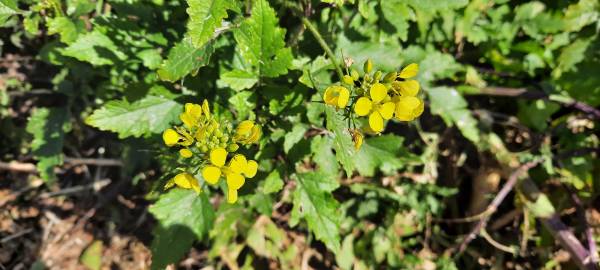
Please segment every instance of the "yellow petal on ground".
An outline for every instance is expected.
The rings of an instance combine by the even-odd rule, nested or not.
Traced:
[[[418,64],[414,63],[413,63],[411,64],[410,64],[404,68],[402,70],[398,76],[399,78],[408,79],[406,78],[411,78],[417,75],[419,68]]]
[[[237,190],[233,189],[228,189],[227,203],[232,204],[236,202],[238,197],[238,193]]]
[[[398,120],[403,121],[411,121],[420,114],[419,110],[421,110],[421,106],[422,101],[415,97],[407,96],[409,97],[400,97],[396,103],[395,116]]]
[[[249,178],[253,178],[256,175],[258,167],[258,163],[257,162],[253,160],[249,160],[247,163],[247,165],[244,170],[243,172],[245,176]]]
[[[241,174],[246,168],[247,164],[247,160],[245,156],[240,154],[236,154],[230,161],[228,166],[230,170],[237,174]]]
[[[225,163],[227,155],[227,151],[223,148],[215,148],[210,151],[210,160],[213,165],[220,167],[225,165]]]
[[[387,87],[384,85],[380,83],[376,83],[371,86],[370,91],[371,100],[375,103],[378,103],[385,99],[387,95]]]
[[[355,113],[359,116],[364,116],[368,114],[371,110],[372,107],[372,103],[370,99],[366,97],[360,97],[356,102],[354,108]]]
[[[166,129],[163,133],[163,140],[166,146],[172,146],[176,144],[179,140],[179,135],[175,130],[171,129]]]
[[[392,118],[394,113],[395,108],[395,104],[392,102],[387,102],[379,106],[378,110],[381,115],[383,119],[387,120]]]
[[[336,104],[338,108],[345,108],[349,100],[350,94],[350,93],[348,89],[344,87],[340,87],[339,90],[339,95],[338,97],[337,104]]]
[[[213,166],[206,166],[202,171],[202,175],[205,181],[210,184],[213,185],[217,183],[221,175],[221,171],[220,168]]]
[[[229,173],[226,175],[227,185],[229,189],[234,189],[236,190],[242,187],[245,182],[245,178],[240,174],[234,173]]]
[[[384,121],[380,113],[376,111],[375,111],[369,115],[369,125],[372,130],[376,133],[379,133],[383,131],[384,127]]]
[[[184,158],[190,158],[193,154],[190,150],[186,148],[183,148],[179,150],[179,154]]]
[[[201,105],[197,104],[190,103],[186,103],[185,106],[185,112],[195,119],[196,119],[200,117],[202,113],[202,109]]]
[[[400,92],[402,96],[415,96],[419,93],[420,86],[419,82],[415,80],[408,80],[406,81],[398,82],[400,88]]]

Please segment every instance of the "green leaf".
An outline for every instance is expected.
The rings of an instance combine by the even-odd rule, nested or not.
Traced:
[[[81,263],[91,270],[99,270],[101,267],[101,263],[103,247],[102,241],[98,240],[94,240],[92,244],[85,249],[80,258]]]
[[[86,124],[96,127],[102,130],[115,132],[119,134],[119,138],[125,138],[131,136],[138,137],[142,135],[148,135],[152,133],[160,133],[170,126],[170,122],[175,121],[182,110],[182,106],[173,100],[162,97],[152,96],[147,96],[144,98],[132,103],[122,100],[115,100],[107,102],[104,106],[96,110],[85,120]]]
[[[160,52],[160,50],[156,49],[146,49],[136,53],[137,57],[142,60],[143,65],[149,68],[150,69],[156,69],[161,66],[162,58]]]
[[[317,89],[324,88],[328,86],[331,82],[331,75],[330,70],[332,70],[333,66],[329,60],[323,56],[318,56],[309,65],[302,68],[302,74],[298,81],[310,88]]]
[[[237,119],[254,119],[255,117],[253,110],[256,106],[256,100],[257,98],[255,92],[246,91],[242,91],[229,98],[228,101],[233,107],[237,112]]]
[[[468,0],[407,0],[406,3],[417,9],[428,11],[436,10],[440,10],[457,9],[465,6],[468,4]]]
[[[231,71],[226,72],[221,75],[221,80],[227,85],[233,89],[238,91],[251,88],[253,86],[258,82],[258,75],[254,74],[247,71],[241,70],[236,69]]]
[[[402,63],[402,48],[396,43],[371,42],[355,41],[354,42],[342,35],[338,39],[336,53],[338,55],[352,56],[352,58],[356,64],[361,65],[368,59],[372,59],[375,69],[390,70],[395,70],[399,68]]]
[[[17,2],[14,0],[0,0],[0,27],[13,15],[20,13],[19,8],[18,10]]]
[[[405,162],[410,162],[408,158],[410,155],[403,147],[403,139],[404,138],[392,135],[381,135],[383,136],[373,137],[365,140],[361,148],[353,158],[355,166],[361,176],[374,176],[378,168],[381,168],[383,172],[391,173],[403,167]],[[412,157],[414,161],[416,158]]]
[[[267,194],[279,192],[283,187],[284,183],[280,175],[278,170],[273,170],[267,177],[264,181],[263,188],[263,192]]]
[[[311,150],[313,154],[313,160],[317,166],[318,171],[319,171],[325,175],[327,175],[333,180],[334,184],[339,185],[337,181],[339,169],[339,165],[333,152],[333,139],[328,136],[316,136],[311,139]],[[331,189],[332,190],[338,188],[336,186]]]
[[[60,41],[67,44],[70,44],[76,40],[78,35],[77,28],[74,22],[69,19],[70,18],[64,17],[57,17],[53,18],[48,18],[47,20],[48,34],[52,35],[53,34],[60,34]]]
[[[478,143],[480,139],[479,132],[477,125],[477,120],[474,119],[470,111],[467,107],[467,103],[461,95],[455,89],[447,87],[436,87],[428,90],[427,92],[431,101],[431,110],[432,114],[440,115],[447,125],[455,124],[464,136],[475,143]]]
[[[159,224],[155,230],[155,236],[152,242],[151,249],[153,256],[152,265],[152,269],[162,269],[168,264],[177,262],[190,248],[194,241],[206,239],[215,219],[215,213],[205,193],[197,194],[191,190],[175,188],[160,197],[154,205],[150,206],[149,210],[154,216],[158,220]]]
[[[385,1],[381,1],[381,10],[383,14],[385,19],[390,22],[392,26],[396,29],[397,33],[401,40],[406,41],[408,36],[409,21],[410,17],[411,11],[404,1],[400,0],[387,0]]]
[[[234,35],[239,52],[243,59],[254,68],[251,72],[261,77],[276,77],[287,73],[293,58],[291,49],[285,47],[285,29],[278,27],[278,21],[274,9],[270,7],[266,0],[254,0],[252,7],[252,15],[241,23],[240,27],[234,30]]]
[[[308,129],[307,125],[298,124],[294,126],[293,126],[292,130],[285,135],[284,138],[283,148],[285,153],[288,153],[290,149],[304,137],[304,135]]]
[[[169,52],[167,59],[162,64],[160,68],[157,72],[160,79],[166,81],[174,82],[180,79],[190,73],[195,74],[199,68],[208,64],[211,56],[214,51],[214,48],[211,43],[207,44],[203,47],[198,49],[193,46],[189,38],[185,38],[173,47]]]
[[[72,43],[66,48],[62,49],[62,55],[73,57],[81,61],[87,62],[95,66],[114,64],[116,60],[126,60],[126,55],[122,52],[118,48],[109,37],[97,31],[93,31],[83,35],[81,35]]]
[[[188,34],[191,38],[191,42],[195,48],[201,48],[212,38],[217,27],[221,26],[222,20],[227,17],[227,10],[229,6],[228,2],[232,2],[229,0],[187,0],[188,6],[189,6],[186,11],[190,18],[187,26],[188,30]]]
[[[585,59],[585,53],[591,43],[591,39],[579,39],[564,48],[558,58],[558,67],[554,70],[552,74],[555,79],[561,76],[563,72],[574,70],[576,70],[575,65],[581,62]]]
[[[337,159],[342,165],[348,177],[350,177],[355,167],[353,158],[356,152],[354,146],[350,133],[348,131],[346,123],[340,114],[333,108],[329,106],[326,106],[325,111],[326,113],[327,129],[333,132],[333,146],[335,150]]]
[[[296,225],[301,217],[308,222],[308,227],[315,235],[317,239],[322,241],[331,250],[336,254],[340,249],[340,237],[339,233],[340,221],[339,204],[328,191],[323,191],[320,185],[323,175],[314,172],[310,172],[297,175],[297,186],[293,193],[293,207],[290,222],[291,227]]]
[[[65,108],[38,108],[31,116],[27,124],[26,131],[34,136],[31,145],[33,155],[38,161],[37,168],[42,178],[46,181],[51,181],[55,179],[54,170],[54,166],[63,164],[63,156],[62,151],[65,133],[70,130],[70,125],[69,120],[70,116],[69,111]]]
[[[592,23],[596,23],[600,15],[598,11],[599,4],[597,0],[580,0],[578,3],[569,5],[565,13],[564,19],[565,21],[567,31],[580,31],[583,27]]]
[[[354,253],[354,242],[355,238],[354,234],[349,234],[344,238],[340,252],[336,255],[336,261],[340,268],[341,269],[345,270],[346,269],[352,269],[352,266],[354,263],[355,258]]]

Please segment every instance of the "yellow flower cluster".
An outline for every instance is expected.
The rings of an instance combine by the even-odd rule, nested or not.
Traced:
[[[243,186],[246,178],[251,178],[255,176],[258,168],[258,163],[253,160],[249,160],[242,154],[235,153],[241,145],[250,145],[258,142],[262,134],[262,128],[253,121],[249,120],[242,121],[234,130],[228,121],[220,121],[211,113],[208,103],[205,99],[201,105],[190,103],[185,104],[185,111],[178,116],[184,125],[166,129],[163,133],[163,141],[168,147],[179,146],[179,153],[182,158],[200,161],[200,167],[189,171],[197,172],[202,167],[201,175],[205,183],[216,186],[223,175],[226,180],[228,190],[227,201],[234,204],[237,200],[238,190]],[[167,182],[165,189],[176,185],[181,188],[192,189],[197,192],[201,192],[199,180],[195,178],[193,174],[187,171],[178,174]],[[227,163],[228,154],[233,155]],[[190,162],[190,164],[197,164],[197,162]]]
[[[363,66],[364,74],[361,79],[358,72],[355,68],[343,76],[341,84],[329,86],[325,91],[323,98],[324,102],[339,109],[344,109],[349,117],[368,117],[368,127],[366,131],[377,134],[381,133],[385,127],[385,121],[395,118],[400,121],[412,121],[422,114],[424,107],[424,101],[418,97],[420,86],[419,82],[413,79],[417,75],[419,68],[418,64],[410,64],[398,72],[393,71],[388,73],[382,78],[382,71],[371,72],[374,66],[369,58]],[[357,151],[362,144],[363,136],[359,130],[353,129],[351,133]]]

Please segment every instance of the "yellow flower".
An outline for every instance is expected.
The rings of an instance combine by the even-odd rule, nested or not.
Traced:
[[[169,128],[164,131],[162,136],[164,141],[165,145],[170,146],[176,145],[180,138],[178,133],[174,130]]]
[[[206,182],[213,185],[217,183],[222,173],[221,169],[225,164],[226,159],[227,155],[227,151],[223,148],[216,148],[211,150],[209,154],[209,158],[211,165],[204,167],[202,171],[202,175]]]
[[[370,98],[366,97],[362,97],[357,100],[354,107],[355,113],[359,116],[364,116],[369,115],[369,127],[376,133],[380,133],[384,128],[384,119],[387,120],[393,117],[394,109],[394,102],[384,102],[387,96],[387,87],[380,83],[374,83],[370,89]]]
[[[185,106],[185,112],[181,113],[179,117],[184,124],[186,128],[190,129],[193,127],[198,126],[198,122],[202,113],[202,108],[200,105],[191,103],[186,103]]]
[[[398,75],[399,78],[406,79],[411,78],[417,75],[419,68],[418,64],[414,63],[412,63],[403,68],[402,70]]]
[[[252,178],[256,175],[258,167],[258,163],[252,159],[248,161],[244,155],[236,154],[230,161],[228,166],[225,171],[228,189],[228,195],[227,199],[228,203],[235,203],[237,200],[237,191],[242,187],[245,182],[245,177]]]
[[[364,140],[363,134],[359,132],[361,131],[356,130],[352,130],[351,132],[353,143],[354,141],[355,150],[359,151],[363,143],[363,138]]]
[[[346,88],[342,86],[334,85],[328,87],[325,91],[323,98],[325,103],[329,105],[335,106],[339,108],[344,108],[347,104],[349,100],[350,95],[350,91]]]
[[[190,158],[193,154],[190,150],[186,148],[183,148],[179,150],[180,155],[184,158]]]
[[[204,115],[208,118],[210,118],[210,112],[209,105],[207,100],[204,100],[202,106],[202,110],[204,113]]]
[[[247,120],[240,122],[233,137],[235,141],[244,144],[250,144],[258,142],[262,134],[262,131],[260,126],[256,124],[251,120]]]
[[[424,109],[424,102],[417,97],[409,96],[398,96],[394,98],[395,104],[395,116],[397,120],[404,121],[411,121],[421,115]]]
[[[196,193],[200,193],[201,191],[198,181],[194,176],[186,172],[182,173],[180,173],[176,175],[176,176],[169,180],[165,186],[165,190],[173,186],[174,185],[176,185],[181,188],[188,189],[193,189]]]

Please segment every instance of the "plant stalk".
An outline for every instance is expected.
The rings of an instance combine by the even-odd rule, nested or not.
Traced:
[[[338,63],[337,59],[334,54],[330,47],[327,44],[321,35],[312,23],[305,17],[304,18],[303,16],[302,21],[306,28],[310,29],[309,30],[318,42],[325,52],[326,53],[335,69],[340,80],[342,80],[343,76],[343,73],[341,68]]]

